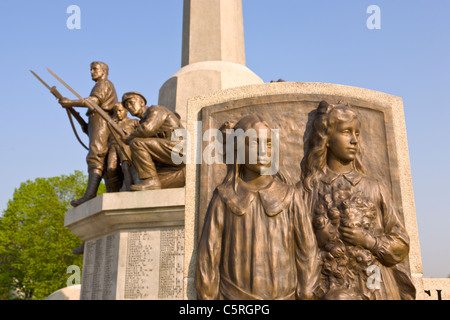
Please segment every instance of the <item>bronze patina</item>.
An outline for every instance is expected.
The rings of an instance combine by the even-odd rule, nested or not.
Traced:
[[[134,116],[140,119],[139,124],[135,130],[121,139],[130,146],[132,159],[135,167],[142,182],[131,186],[130,190],[135,191],[169,188],[183,187],[185,184],[185,163],[176,164],[172,159],[172,154],[179,141],[172,140],[172,135],[175,130],[183,128],[177,115],[165,107],[157,105],[146,106],[147,102],[144,96],[137,92],[128,92],[123,95],[122,102],[125,108]]]
[[[87,115],[89,118],[88,122],[89,142],[89,151],[86,160],[88,167],[88,184],[84,195],[79,199],[72,200],[71,204],[75,207],[95,197],[101,180],[104,173],[104,168],[105,158],[108,152],[108,139],[110,132],[108,128],[108,123],[101,114],[92,109],[92,104],[96,105],[104,112],[110,114],[114,104],[118,102],[116,91],[112,82],[108,80],[108,76],[109,68],[104,62],[91,62],[91,79],[96,83],[91,92],[90,96],[86,99],[72,100],[65,98],[60,99],[59,102],[64,108],[79,107],[84,107],[89,108]],[[107,179],[105,174],[105,180]]]
[[[108,141],[108,150],[106,170],[108,179],[106,181],[108,182],[106,186],[108,192],[129,191],[133,182],[131,155],[131,151],[128,145],[126,145],[112,129]],[[128,112],[123,106],[121,102],[118,102],[113,108],[113,118],[124,131],[126,133],[132,133],[139,125],[139,120],[130,118],[127,116]]]
[[[409,239],[397,209],[393,204],[391,196],[379,182],[366,176],[365,168],[361,160],[360,135],[363,126],[356,113],[347,104],[322,101],[317,109],[312,125],[312,130],[307,142],[308,149],[302,162],[302,171],[300,188],[304,190],[305,202],[313,219],[313,224],[322,262],[320,285],[316,293],[319,298],[327,300],[407,300],[415,298],[415,289],[408,271],[401,263],[409,253]],[[378,286],[374,286],[369,277],[376,268],[381,276]]]
[[[299,191],[294,186],[283,183],[278,175],[263,175],[262,170],[272,164],[266,159],[271,156],[270,138],[267,139],[267,146],[259,139],[261,131],[270,131],[269,125],[257,115],[249,115],[237,122],[233,129],[246,131],[252,128],[258,132],[258,140],[250,142],[247,136],[245,144],[245,164],[238,164],[236,159],[238,145],[235,143],[234,162],[227,165],[227,173],[223,183],[216,188],[206,214],[198,249],[198,258],[196,274],[196,291],[199,299],[267,300],[274,299],[313,299],[320,273],[317,256],[318,249],[310,218]],[[257,143],[258,154],[256,164],[249,162],[249,143]],[[234,122],[228,122],[221,128],[230,130]]]

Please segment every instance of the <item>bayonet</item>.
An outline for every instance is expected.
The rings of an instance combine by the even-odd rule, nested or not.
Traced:
[[[96,112],[105,120],[110,131],[116,141],[121,149],[123,153],[131,164],[135,167],[134,163],[128,154],[123,146],[123,142],[119,139],[127,135],[123,129],[102,109],[99,106],[88,99],[85,99],[74,90],[58,76],[48,68],[46,69],[59,81],[80,100],[84,104],[91,110]],[[114,131],[121,136],[116,138]]]
[[[66,111],[70,121],[72,128],[77,139],[83,147],[87,150],[89,150],[89,148],[83,143],[78,134],[75,128],[72,118],[72,116],[75,117],[75,118],[80,125],[84,133],[88,134],[88,126],[84,119],[83,119],[79,113],[72,108],[66,108]],[[31,69],[30,72],[60,101],[63,97],[56,88],[56,86],[51,87],[44,81],[34,72]]]

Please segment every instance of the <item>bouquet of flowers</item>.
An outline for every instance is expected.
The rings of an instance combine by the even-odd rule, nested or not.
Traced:
[[[359,228],[369,233],[373,234],[374,228],[374,221],[376,217],[376,206],[370,201],[364,198],[359,192],[355,193],[350,190],[338,189],[329,194],[322,195],[321,200],[315,208],[313,223],[316,234],[321,251],[320,252],[323,264],[322,269],[322,289],[325,293],[332,289],[343,289],[351,291],[359,291],[367,280],[367,268],[371,265],[375,263],[375,259],[371,252],[365,248],[347,243],[340,234],[339,227],[341,225],[354,228]]]

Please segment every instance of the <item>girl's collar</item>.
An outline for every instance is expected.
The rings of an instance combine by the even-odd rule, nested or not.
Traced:
[[[252,204],[256,198],[260,199],[265,211],[266,215],[270,216],[274,216],[284,210],[290,202],[290,199],[293,191],[294,190],[287,185],[275,179],[273,179],[266,187],[256,190],[249,188],[247,184],[238,178],[236,182],[237,186],[234,189],[232,181],[221,185],[217,188],[220,196],[230,210],[237,215],[243,215],[249,212]]]
[[[362,174],[359,173],[353,170],[350,171],[346,173],[341,174],[331,170],[331,169],[327,167],[325,171],[325,172],[321,178],[321,181],[327,184],[332,184],[338,177],[342,176],[354,186],[355,186],[360,182],[362,178]]]

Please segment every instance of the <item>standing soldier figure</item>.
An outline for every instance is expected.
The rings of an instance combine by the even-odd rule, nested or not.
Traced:
[[[105,160],[108,150],[108,137],[110,132],[108,128],[107,123],[101,116],[94,111],[89,110],[86,115],[89,116],[88,126],[89,138],[89,151],[86,160],[88,167],[88,184],[84,195],[79,199],[72,200],[71,205],[75,207],[95,197],[103,174]],[[88,101],[97,105],[106,112],[110,113],[115,103],[118,103],[117,95],[113,84],[108,79],[108,74],[109,68],[104,62],[92,62],[90,66],[92,79],[96,83],[91,92],[90,96],[84,100],[70,100],[66,98],[59,99],[59,103],[64,107],[88,107],[87,102]]]

